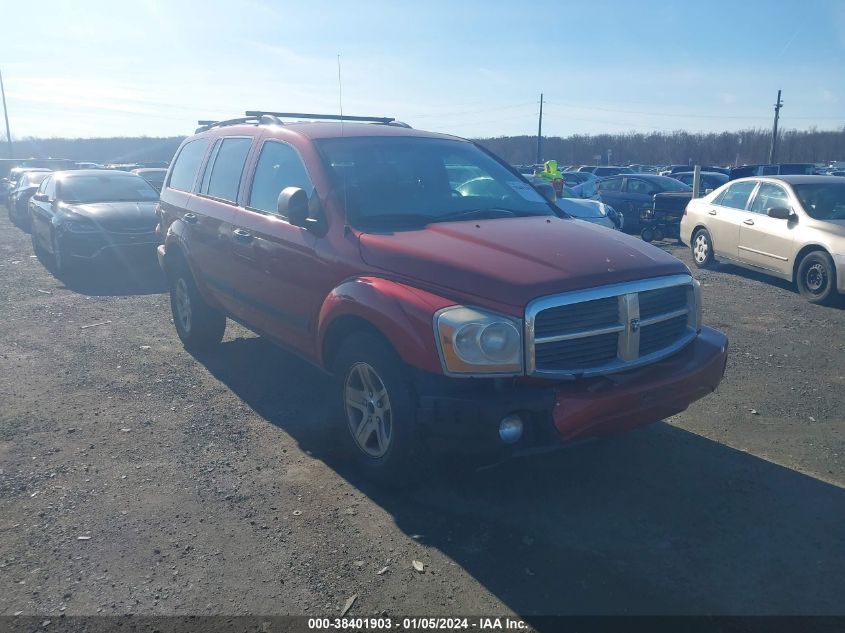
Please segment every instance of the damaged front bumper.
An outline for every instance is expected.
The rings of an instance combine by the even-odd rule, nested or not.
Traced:
[[[691,403],[714,391],[723,377],[726,365],[728,342],[725,334],[704,326],[697,337],[682,350],[668,358],[631,371],[562,383],[550,383],[477,381],[468,386],[455,386],[455,380],[432,380],[419,382],[417,419],[434,446],[446,445],[451,450],[478,452],[501,450],[516,451],[594,436],[620,432],[657,421],[685,410]],[[501,421],[508,415],[518,415],[524,422],[524,434],[516,443],[504,445],[499,433]]]

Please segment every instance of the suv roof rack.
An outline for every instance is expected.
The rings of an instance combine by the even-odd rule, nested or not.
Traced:
[[[333,120],[344,121],[367,122],[406,128],[412,128],[408,124],[389,117],[379,117],[304,113],[291,113],[260,111],[246,111],[246,116],[242,117],[219,121],[211,120],[197,120],[198,127],[194,133],[203,132],[213,128],[246,123],[252,123],[260,125],[283,125],[282,118],[321,120]]]
[[[215,127],[219,127],[244,123],[257,123],[258,121],[257,117],[251,116],[243,117],[219,121],[209,120],[199,120],[197,123],[199,127],[195,131],[195,133],[203,132]]]
[[[278,119],[285,118],[301,119],[324,120],[336,120],[379,123],[384,124],[390,124],[395,122],[395,118],[389,117],[359,116],[330,114],[297,113],[253,110],[245,113],[247,117],[260,117],[263,115],[270,115]]]

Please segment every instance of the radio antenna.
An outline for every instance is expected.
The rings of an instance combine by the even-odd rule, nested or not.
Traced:
[[[341,56],[339,53],[337,56],[338,79],[339,99],[340,126],[341,128],[341,138],[344,138],[344,122],[342,100],[342,86],[341,63]],[[348,200],[347,195],[348,191],[347,182],[347,172],[345,166],[341,168],[343,172],[344,220],[344,232],[349,233],[350,229],[348,221]]]
[[[339,53],[337,56],[338,77],[339,97],[339,108],[341,124],[341,136],[343,136],[343,117],[342,94],[342,89],[341,66],[341,57]]]

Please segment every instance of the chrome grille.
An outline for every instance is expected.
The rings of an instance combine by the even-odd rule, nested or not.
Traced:
[[[616,297],[607,298],[550,308],[539,313],[535,321],[535,335],[539,337],[549,336],[604,325],[612,325],[618,322],[618,303]]]
[[[596,375],[621,371],[663,358],[680,349],[695,337],[698,326],[698,309],[695,283],[689,275],[675,275],[667,277],[617,284],[541,298],[531,302],[526,311],[526,366],[529,374],[552,377],[568,377]]]

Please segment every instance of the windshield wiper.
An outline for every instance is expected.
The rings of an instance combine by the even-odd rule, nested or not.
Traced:
[[[505,208],[490,207],[486,208],[458,211],[435,217],[430,220],[434,222],[444,222],[467,219],[476,219],[502,217],[513,217],[519,215],[527,215],[523,212]]]
[[[407,225],[412,226],[423,226],[437,219],[429,215],[423,214],[390,213],[388,214],[365,215],[354,219],[353,224],[365,226],[369,228],[381,228],[385,225],[393,226],[398,225],[403,226]]]

